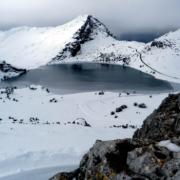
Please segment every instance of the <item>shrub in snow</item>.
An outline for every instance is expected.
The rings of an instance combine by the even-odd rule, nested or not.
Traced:
[[[102,91],[98,93],[100,94],[98,95],[104,95],[104,92]]]
[[[127,108],[127,105],[123,105],[121,106],[117,108],[116,107],[116,112],[122,112],[122,110]]]
[[[30,122],[39,121],[39,120],[40,119],[36,118],[31,117],[30,120]]]
[[[136,103],[134,103],[134,106],[138,106],[138,104]]]
[[[46,88],[47,93],[51,92],[49,90],[49,89]]]
[[[112,111],[111,114],[112,115],[114,115],[116,113]]]
[[[90,127],[92,126],[86,122],[85,119],[81,118],[79,118],[77,119],[71,123],[76,124],[77,124]]]
[[[139,108],[147,108],[147,107],[144,103],[140,103],[142,104],[139,104]]]
[[[34,118],[30,118],[30,122],[34,122],[36,120]]]
[[[120,108],[116,108],[116,112],[122,112],[122,108],[118,107]]]
[[[50,99],[51,104],[53,102],[57,103],[56,102],[58,101],[54,98],[52,99]]]
[[[8,95],[13,94],[14,90],[14,88],[12,87],[8,87],[5,89],[5,93]]]
[[[124,109],[128,108],[127,107],[127,105],[123,105],[119,108]]]
[[[122,128],[126,129],[127,127],[128,129],[128,124],[125,125],[127,126],[122,125]]]
[[[33,90],[37,90],[37,87],[34,85],[32,85],[28,87],[30,88],[28,89]]]

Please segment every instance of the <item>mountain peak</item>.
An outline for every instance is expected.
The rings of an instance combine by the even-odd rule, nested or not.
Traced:
[[[65,59],[66,57],[70,57],[70,56],[74,57],[81,49],[81,45],[85,43],[96,39],[101,37],[102,38],[110,37],[114,39],[116,39],[113,35],[108,29],[105,25],[95,18],[94,18],[90,15],[86,15],[82,16],[83,15],[79,16],[74,20],[73,19],[73,23],[76,22],[80,23],[80,21],[82,22],[83,20],[83,25],[74,33],[73,37],[73,41],[70,41],[72,42],[66,44],[65,48],[55,57],[54,57],[50,63],[54,63],[54,61],[57,61]]]
[[[116,37],[114,36],[113,35],[110,31],[109,31],[107,27],[97,19],[90,15],[83,15],[85,16],[80,16],[78,17],[79,19],[83,17],[87,18],[83,26],[74,34],[74,38],[80,40],[80,41],[82,44],[87,41],[92,40],[100,33],[101,35],[106,36],[104,37],[110,36],[114,38]]]
[[[80,15],[82,16],[78,16],[75,20],[79,20],[84,21],[84,25],[74,34],[73,38],[79,40],[81,44],[83,44],[88,41],[93,40],[99,33],[105,37],[110,36],[114,38],[115,38],[111,32],[110,32],[106,26],[97,19],[90,15]]]

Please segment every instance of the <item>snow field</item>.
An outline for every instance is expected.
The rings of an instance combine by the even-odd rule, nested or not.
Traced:
[[[97,139],[104,140],[109,140],[127,138],[131,138],[135,129],[129,127],[125,129],[121,127],[122,128],[113,127],[113,125],[135,125],[136,127],[140,127],[143,121],[154,109],[158,107],[161,102],[168,94],[161,94],[153,95],[151,99],[148,95],[141,95],[135,94],[129,95],[122,93],[120,98],[118,93],[105,92],[105,95],[99,95],[98,92],[93,92],[65,95],[57,95],[48,93],[44,87],[43,90],[41,86],[30,86],[35,88],[37,90],[30,90],[28,87],[23,89],[15,89],[13,94],[9,96],[12,99],[7,99],[5,94],[0,94],[0,120],[0,139],[1,137],[0,145],[1,149],[0,154],[0,177],[6,176],[15,173],[33,169],[40,168],[78,164],[83,155],[89,150]],[[72,124],[77,118],[84,118],[91,127],[86,127],[79,124]],[[115,111],[115,109],[122,105],[127,105],[127,109],[125,109],[121,112],[110,115],[111,111]],[[134,102],[140,103],[144,103],[148,106],[145,110],[134,106]],[[30,117],[38,118],[39,121],[30,122]],[[118,119],[114,117],[118,115]],[[60,125],[56,123],[60,121]],[[9,119],[9,117],[13,118],[15,119]],[[2,88],[0,91],[4,91]]]

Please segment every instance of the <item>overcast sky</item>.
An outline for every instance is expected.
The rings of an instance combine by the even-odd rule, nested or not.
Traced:
[[[150,36],[158,36],[167,32],[176,30],[180,28],[180,0],[0,0],[0,30],[5,30],[9,29],[13,27],[22,26],[35,26],[39,27],[50,26],[56,26],[61,25],[70,21],[77,17],[78,15],[89,14],[95,17],[105,24],[113,34],[119,37],[133,38],[139,35],[146,36],[146,34]]]

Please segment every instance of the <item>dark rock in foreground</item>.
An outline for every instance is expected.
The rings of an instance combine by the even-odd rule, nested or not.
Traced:
[[[163,147],[158,146],[156,141],[146,139],[142,140],[136,139],[122,139],[124,140],[105,141],[101,141],[97,140],[93,147],[90,150],[88,154],[85,154],[80,163],[79,169],[69,173],[59,173],[49,180],[71,180],[74,178],[77,180],[124,180],[122,179],[131,180],[162,180],[169,179],[176,180],[180,179],[180,153],[174,153]]]
[[[164,100],[157,110],[154,111],[151,115],[147,117],[141,129],[138,129],[134,134],[133,139],[128,139],[108,141],[103,141],[97,140],[94,145],[87,154],[85,154],[80,163],[79,169],[69,173],[59,173],[49,180],[72,180],[73,178],[77,180],[146,180],[180,180],[180,152],[170,152],[167,148],[158,146],[157,143],[162,140],[169,139],[176,145],[180,145],[180,136],[179,138],[180,130],[180,94],[175,95],[170,95]]]

